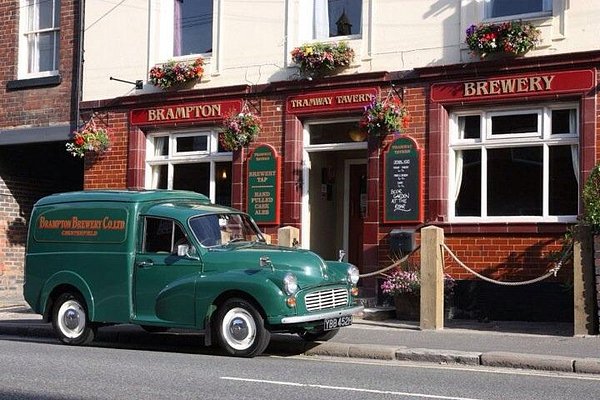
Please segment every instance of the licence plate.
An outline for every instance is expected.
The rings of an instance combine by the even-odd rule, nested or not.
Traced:
[[[344,316],[342,317],[326,319],[324,321],[324,330],[326,331],[339,328],[341,327],[350,326],[352,323],[352,316]]]

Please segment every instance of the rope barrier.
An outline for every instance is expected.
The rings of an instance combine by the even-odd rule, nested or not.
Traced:
[[[546,279],[551,276],[556,277],[559,270],[561,269],[564,262],[571,253],[572,247],[564,253],[560,260],[548,272],[541,276],[530,280],[514,282],[508,282],[496,280],[482,275],[465,265],[451,250],[444,242],[441,247],[463,268],[472,274],[481,279],[490,283],[507,286],[518,286],[536,283]],[[420,249],[420,244],[415,249],[391,265],[376,271],[359,275],[360,278],[365,278],[375,276],[401,266],[410,256]]]
[[[414,253],[420,249],[420,245],[418,245],[415,249],[402,258],[398,260],[391,265],[382,269],[369,273],[359,275],[360,278],[364,278],[373,276],[381,274],[391,269],[398,267],[404,262]]]
[[[488,282],[500,285],[509,286],[517,286],[530,284],[538,282],[544,280],[553,275],[555,277],[562,266],[567,256],[570,255],[572,248],[565,252],[561,258],[558,263],[545,274],[537,278],[525,281],[513,282],[507,282],[495,280],[480,274],[468,267],[461,261],[458,258],[449,248],[444,242],[442,246],[458,264],[472,274],[481,279]]]

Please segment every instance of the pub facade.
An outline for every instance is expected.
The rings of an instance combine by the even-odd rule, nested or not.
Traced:
[[[598,160],[599,108],[597,96],[600,49],[550,52],[546,44],[526,57],[510,57],[484,62],[465,54],[464,47],[435,64],[416,60],[400,63],[400,54],[379,65],[372,32],[365,29],[367,16],[383,18],[383,10],[368,1],[362,3],[362,35],[357,39],[349,35],[349,44],[357,46],[358,60],[346,72],[310,79],[291,78],[294,68],[286,57],[285,76],[276,71],[267,80],[226,79],[227,51],[224,42],[215,51],[202,80],[191,89],[159,91],[146,83],[142,89],[110,97],[88,83],[91,94],[80,104],[81,114],[107,127],[113,145],[103,157],[86,159],[84,189],[124,188],[137,189],[186,189],[204,193],[217,203],[233,206],[249,213],[276,244],[278,227],[293,226],[300,230],[299,246],[315,251],[327,259],[344,258],[357,265],[363,274],[379,270],[418,245],[420,228],[432,224],[444,229],[447,246],[468,266],[482,274],[501,281],[520,281],[537,277],[548,271],[564,242],[564,236],[582,212],[581,191],[585,179]],[[445,271],[458,282],[454,300],[458,316],[473,318],[569,320],[572,308],[568,285],[571,265],[565,266],[554,279],[532,286],[509,288],[483,283],[448,257]],[[410,113],[410,124],[401,132],[391,132],[381,137],[369,136],[358,124],[372,99],[398,99]],[[258,138],[248,146],[230,152],[220,140],[223,120],[231,114],[249,112],[260,117],[262,128]],[[380,304],[385,300],[380,291],[381,276],[362,279],[362,296]],[[547,22],[540,23],[544,33],[557,27],[565,10],[555,5]],[[462,27],[470,18],[458,12],[457,23]]]

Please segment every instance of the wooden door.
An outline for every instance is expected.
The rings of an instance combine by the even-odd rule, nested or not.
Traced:
[[[366,164],[351,164],[349,170],[349,195],[348,222],[349,220],[348,245],[348,261],[358,267],[361,272],[363,272],[363,229],[367,203],[366,182]]]

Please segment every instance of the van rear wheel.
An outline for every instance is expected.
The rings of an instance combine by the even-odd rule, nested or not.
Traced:
[[[88,319],[87,310],[85,303],[79,295],[71,293],[64,293],[59,296],[54,305],[52,323],[55,331],[58,337],[63,343],[73,345],[80,345],[89,343],[95,338],[95,328]]]
[[[216,335],[220,346],[230,355],[244,357],[253,357],[259,355],[265,350],[269,343],[270,339],[270,333],[264,326],[264,320],[258,311],[248,302],[242,299],[233,298],[228,300],[217,310],[216,321]]]

